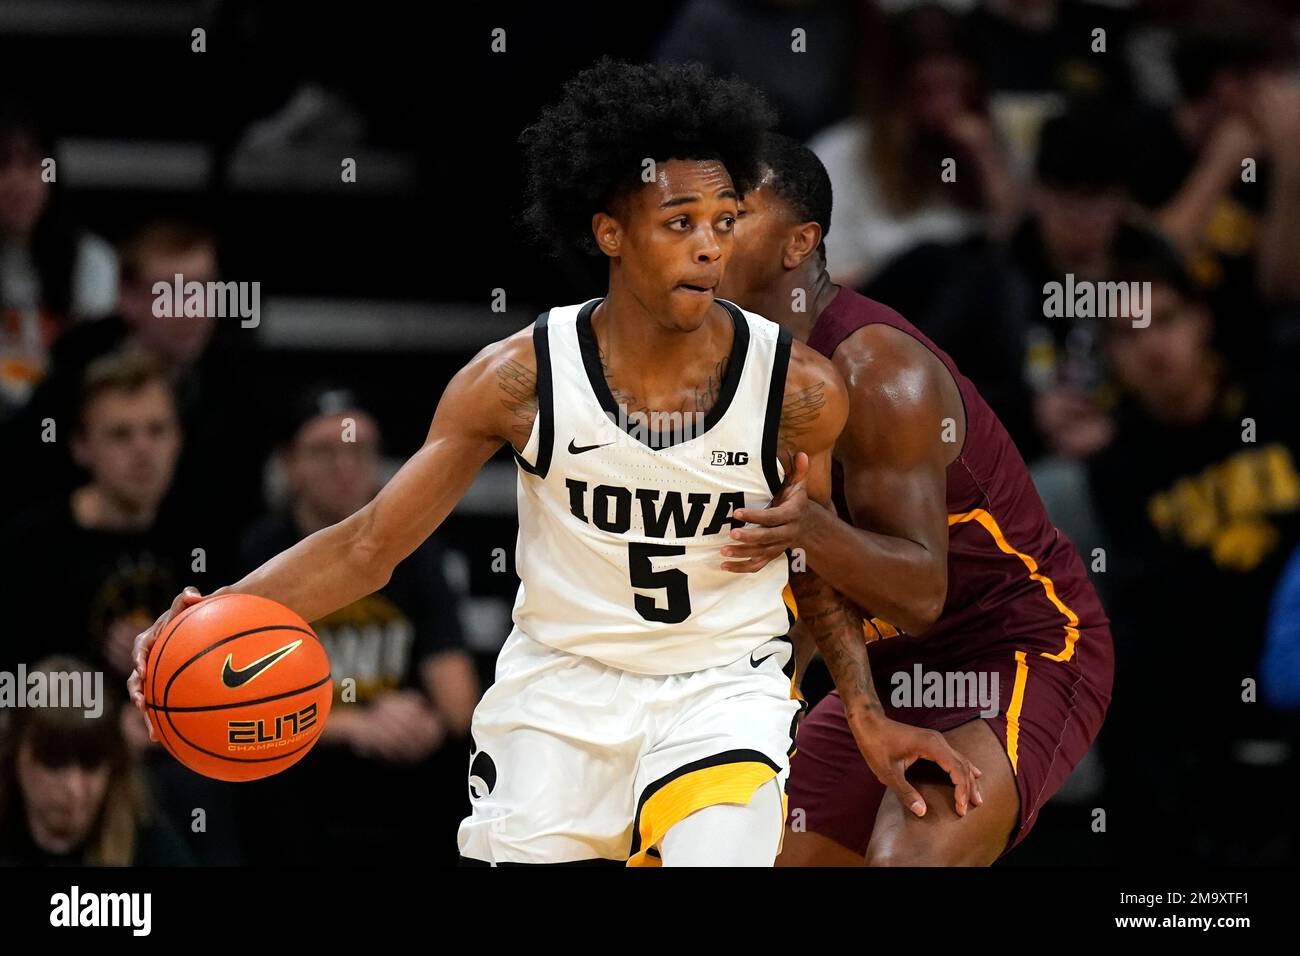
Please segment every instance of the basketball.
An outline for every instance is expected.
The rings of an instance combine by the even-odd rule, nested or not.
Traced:
[[[234,782],[258,779],[278,773],[300,760],[318,740],[330,710],[333,688],[328,657],[316,634],[294,611],[270,599],[245,594],[224,594],[189,607],[170,622],[150,651],[144,693],[156,733],[167,750],[186,767],[211,778]]]

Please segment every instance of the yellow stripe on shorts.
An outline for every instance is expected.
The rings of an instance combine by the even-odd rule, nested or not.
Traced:
[[[777,776],[780,769],[764,755],[751,749],[726,752],[686,766],[647,787],[642,796],[634,823],[633,844],[628,866],[661,866],[657,857],[649,856],[649,850],[657,845],[670,828],[696,811],[718,804],[747,804],[760,786]]]

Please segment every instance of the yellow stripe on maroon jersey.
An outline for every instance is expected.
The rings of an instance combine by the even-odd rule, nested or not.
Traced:
[[[1053,654],[1041,651],[1041,656],[1056,661],[1069,661],[1073,656],[1075,644],[1080,637],[1078,616],[1060,600],[1051,579],[1039,573],[1037,562],[1031,557],[1017,550],[1009,544],[992,515],[984,509],[974,509],[964,513],[948,515],[949,526],[973,520],[982,526],[992,537],[996,545],[1002,552],[1020,558],[1029,572],[1029,578],[1041,584],[1048,599],[1066,619],[1064,648],[1060,652]]]
[[[1018,753],[1019,717],[1022,709],[1028,674],[1027,658],[1024,651],[1015,651],[1017,666],[1011,702],[1007,710],[1006,748],[1014,773],[1018,773]]]

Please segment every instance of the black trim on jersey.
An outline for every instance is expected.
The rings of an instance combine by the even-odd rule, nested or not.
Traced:
[[[672,781],[695,771],[726,764],[755,762],[765,764],[778,774],[781,768],[762,752],[749,749],[735,749],[716,754],[684,765],[648,785],[643,791],[639,799],[633,825],[632,843],[629,857],[637,855],[641,849],[641,841],[639,824],[643,807],[650,797]]]
[[[544,479],[551,463],[554,438],[553,390],[547,326],[549,311],[538,316],[533,329],[533,339],[537,368],[537,393],[540,428],[536,465],[530,464],[511,446],[511,451],[520,467],[529,473]]]
[[[690,436],[695,438],[712,428],[722,417],[729,407],[738,388],[745,362],[750,335],[748,323],[737,307],[724,300],[716,299],[730,313],[733,323],[733,340],[729,359],[717,400],[705,416],[703,430]],[[591,388],[600,405],[615,424],[619,424],[618,407],[606,380],[600,359],[598,346],[591,323],[591,315],[603,299],[588,302],[579,313],[575,323],[581,355]],[[669,447],[680,443],[681,436],[656,437],[652,443],[642,428],[629,429],[626,420],[622,423],[625,431],[636,436],[648,447],[655,449]]]
[[[774,496],[780,491],[782,484],[778,467],[778,456],[777,447],[785,387],[792,344],[791,332],[781,327],[775,348],[762,440],[763,471],[771,492]]]

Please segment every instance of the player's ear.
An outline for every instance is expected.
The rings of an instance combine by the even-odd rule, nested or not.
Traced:
[[[796,268],[817,251],[822,238],[821,226],[815,222],[807,222],[794,227],[789,234],[783,250],[783,266],[788,270]]]
[[[621,254],[622,228],[615,218],[607,212],[602,211],[594,214],[592,218],[592,226],[593,236],[600,251],[611,258]]]

